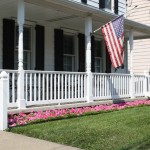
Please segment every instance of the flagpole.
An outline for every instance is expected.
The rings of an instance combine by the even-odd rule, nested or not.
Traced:
[[[101,27],[93,31],[93,33],[94,33],[98,31],[103,27],[101,25]]]
[[[119,18],[123,16],[124,15],[121,15],[117,17],[112,20],[111,22],[114,21]],[[102,28],[103,24],[102,26],[92,32],[93,33],[94,33],[98,31]]]

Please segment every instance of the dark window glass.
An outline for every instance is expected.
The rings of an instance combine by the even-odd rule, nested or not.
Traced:
[[[64,67],[63,65],[64,71],[74,71],[75,60],[74,57],[75,59],[74,50],[74,36],[68,35],[64,35],[64,44],[63,42],[64,50],[64,65],[63,63]]]

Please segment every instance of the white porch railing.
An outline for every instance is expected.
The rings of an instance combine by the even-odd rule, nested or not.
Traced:
[[[39,71],[25,71],[24,76],[24,85],[25,95],[24,97],[26,101],[26,106],[36,105],[49,104],[57,104],[68,103],[83,102],[87,102],[87,79],[88,73],[71,72]],[[96,73],[92,73],[92,78],[91,78],[93,85],[91,88],[93,95],[93,100],[111,99],[118,98],[127,98],[131,97],[131,74],[116,74]],[[133,89],[133,93],[135,97],[139,97],[150,96],[150,76],[142,75],[134,75]],[[17,107],[17,85],[18,71],[12,70],[5,70],[8,74],[8,88],[9,86],[8,93],[9,98],[8,103],[8,107]]]
[[[103,74],[95,73],[93,74],[94,80],[94,89],[93,87],[94,92],[93,95],[95,100],[104,99],[122,98],[124,98],[130,97],[130,75],[118,74]]]
[[[7,72],[8,76],[8,82],[9,80],[8,84],[9,90],[8,88],[8,93],[7,93],[9,98],[8,101],[9,99],[8,103],[8,107],[17,107],[17,85],[18,71],[16,70],[0,70],[0,72],[5,71]]]
[[[143,96],[141,97],[145,96],[146,88],[145,82],[146,76],[142,75],[135,75],[134,78],[134,88],[135,94],[134,92],[135,97],[138,97]]]
[[[147,76],[146,79],[146,96],[150,97],[150,76]]]
[[[45,104],[56,103],[60,104],[61,103],[68,103],[73,102],[86,101],[86,83],[87,77],[86,73],[78,73],[62,72],[58,72],[32,71],[25,71],[25,97],[27,104],[28,105]]]

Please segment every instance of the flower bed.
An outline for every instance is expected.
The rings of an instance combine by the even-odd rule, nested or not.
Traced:
[[[117,110],[121,110],[127,108],[138,106],[146,105],[150,105],[150,100],[135,100],[137,101],[130,102],[126,102],[117,104],[107,105],[101,105],[85,107],[80,108],[62,109],[53,110],[41,111],[33,112],[35,111],[28,113],[24,113],[22,112],[18,114],[9,114],[8,117],[9,127],[13,127],[19,125],[24,125],[36,122],[52,120],[57,119],[66,118],[71,117],[84,115],[89,114],[96,114],[98,113],[112,111]]]

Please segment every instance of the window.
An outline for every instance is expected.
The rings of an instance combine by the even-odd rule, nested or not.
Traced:
[[[104,9],[105,11],[114,12],[114,2],[117,0],[99,0],[99,4],[100,8]]]
[[[24,56],[23,61],[24,69],[27,70],[31,69],[31,52],[32,46],[31,42],[32,36],[32,30],[31,26],[24,26],[23,41],[24,46],[23,44],[24,51],[23,52],[23,58]],[[15,69],[19,68],[18,67],[18,38],[19,34],[18,30],[18,26],[16,26],[15,42],[15,57],[14,62],[15,60],[14,64],[15,62]]]
[[[103,57],[102,44],[102,42],[97,40],[95,40],[95,72],[99,72],[102,73],[103,71],[103,60],[104,62]]]
[[[70,35],[64,35],[64,46],[63,44],[64,48],[64,62],[63,66],[64,64],[63,69],[65,71],[74,71],[75,69],[75,61],[74,46],[74,36]]]
[[[105,8],[112,10],[111,9],[111,8],[112,4],[111,6],[112,0],[105,0]]]

